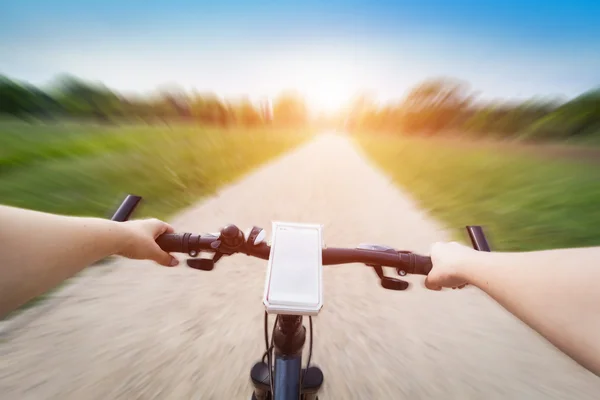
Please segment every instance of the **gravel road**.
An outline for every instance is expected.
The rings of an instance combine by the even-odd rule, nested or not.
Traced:
[[[248,399],[250,395],[249,367],[263,353],[263,307],[261,302],[266,266],[257,260],[241,256],[223,259],[211,273],[182,268],[167,269],[149,263],[119,260],[113,264],[97,267],[60,292],[36,316],[0,336],[0,399]],[[422,277],[408,278],[414,285],[403,293],[382,290],[373,271],[358,264],[325,268],[324,308],[316,319],[313,361],[326,372],[321,399],[598,399],[600,391],[600,380],[561,353],[473,287],[458,291],[429,292],[422,287]],[[304,146],[268,164],[204,202],[184,211],[171,221],[178,231],[212,232],[230,221],[241,227],[256,225],[269,229],[271,220],[323,223],[326,242],[333,246],[353,246],[361,242],[374,242],[427,253],[431,241],[447,239],[447,233],[418,209],[413,201],[370,164],[347,138],[324,134]]]

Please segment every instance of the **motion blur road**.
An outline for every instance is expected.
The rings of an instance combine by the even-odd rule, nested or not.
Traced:
[[[222,259],[213,272],[200,272],[183,267],[171,269],[158,267],[151,263],[119,260],[112,265],[95,267],[57,295],[36,317],[2,335],[0,345],[0,398],[6,399],[246,399],[250,397],[249,369],[264,351],[261,301],[266,267],[263,262],[243,256]],[[600,380],[561,353],[473,287],[458,291],[430,292],[422,287],[422,277],[409,277],[414,286],[404,292],[391,292],[380,288],[373,270],[359,265],[325,267],[325,306],[315,321],[314,363],[322,367],[326,378],[321,399],[598,399]],[[244,228],[256,225],[269,229],[271,220],[323,223],[326,242],[332,246],[353,246],[361,242],[373,242],[426,253],[433,241],[447,239],[446,233],[362,156],[359,150],[345,138],[325,134],[293,152],[269,164],[205,202],[187,210],[171,221],[178,231],[211,232],[230,222]]]

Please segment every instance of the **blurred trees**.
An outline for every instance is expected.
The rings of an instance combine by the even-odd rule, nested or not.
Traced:
[[[109,120],[113,116],[119,116],[123,114],[123,109],[120,98],[113,92],[103,85],[99,84],[88,83],[71,76],[65,75],[57,79],[52,90],[49,94],[55,101],[58,106],[57,109],[66,114],[82,118],[93,118],[103,122]]]
[[[262,121],[261,113],[249,100],[245,98],[240,101],[241,102],[231,104],[230,106],[235,120],[241,125],[249,127],[253,127],[259,125]]]
[[[58,117],[63,118],[86,119],[98,122],[137,121],[141,120],[150,123],[161,121],[195,122],[208,125],[227,126],[231,124],[241,124],[247,126],[256,126],[265,122],[259,107],[246,98],[239,101],[227,102],[213,94],[188,93],[184,88],[174,84],[161,85],[154,94],[145,96],[123,95],[116,93],[100,83],[88,82],[69,75],[60,75],[44,90],[0,76],[0,115],[6,114],[25,119],[35,117],[39,118]]]
[[[600,136],[600,89],[596,89],[588,92],[566,103],[556,107],[532,123],[525,129],[523,134],[526,138],[539,139],[563,139],[577,136],[579,137],[595,135]]]
[[[353,130],[380,132],[389,132],[413,135],[446,135],[458,133],[484,137],[537,139],[541,140],[548,139],[557,140],[594,135],[600,137],[600,89],[593,90],[567,102],[551,99],[534,98],[523,102],[484,102],[477,99],[477,94],[470,90],[466,82],[450,78],[436,78],[425,81],[414,87],[400,103],[380,106],[364,95],[355,100],[347,114],[346,129]]]
[[[600,87],[567,102],[556,99],[535,98],[522,102],[481,101],[465,81],[447,77],[440,77],[427,80],[417,85],[399,102],[380,104],[368,93],[362,93],[353,100],[339,119],[346,130],[434,136],[458,133],[477,137],[522,138],[530,140],[559,140],[600,135]],[[301,95],[292,91],[283,92],[273,103],[256,104],[245,98],[229,101],[210,93],[189,92],[175,84],[161,85],[153,95],[138,96],[118,94],[100,83],[85,81],[69,75],[61,75],[44,89],[0,76],[0,115],[6,114],[25,119],[36,118],[65,118],[85,119],[103,123],[132,120],[150,123],[176,121],[222,126],[237,124],[252,127],[272,122],[277,125],[300,126],[307,124],[310,118],[307,105]],[[333,125],[325,115],[318,118],[322,125]]]
[[[195,120],[207,124],[226,126],[232,121],[232,115],[230,115],[230,111],[224,103],[214,95],[210,94],[202,96],[204,95],[195,94],[190,101],[190,106],[191,114]]]
[[[303,125],[308,122],[308,111],[304,99],[297,93],[292,91],[288,91],[281,94],[276,100],[273,106],[273,116],[275,123],[294,126]]]
[[[455,128],[465,121],[467,108],[472,100],[472,95],[466,82],[448,78],[437,78],[423,82],[411,90],[400,107],[403,111],[402,126],[408,132],[425,132],[429,134],[436,134],[443,130]]]
[[[19,83],[11,80],[3,76],[0,76],[0,113],[4,113],[14,115],[23,118],[33,114],[43,115],[52,109],[56,107],[56,100],[41,90],[32,86]]]

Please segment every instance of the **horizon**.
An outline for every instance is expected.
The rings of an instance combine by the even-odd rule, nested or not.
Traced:
[[[59,0],[52,5],[36,0],[9,3],[0,19],[0,74],[37,85],[45,85],[59,74],[67,73],[85,80],[98,81],[120,93],[149,93],[163,85],[174,83],[189,91],[193,88],[201,93],[212,93],[224,98],[248,97],[254,100],[276,96],[287,90],[300,92],[312,108],[322,111],[335,111],[360,93],[371,93],[379,101],[400,100],[410,88],[429,77],[447,76],[464,80],[485,99],[517,100],[538,97],[572,98],[598,86],[600,78],[600,25],[593,23],[600,18],[600,4],[589,1],[576,1],[567,6],[556,2],[508,1],[500,5],[475,4],[462,0],[448,4],[440,0],[432,0],[416,5],[401,5],[386,1],[368,3],[358,0],[323,4],[312,0],[299,5],[286,2],[255,2],[251,4],[230,0],[217,4],[184,1],[147,3],[137,0],[123,5],[111,0],[99,5],[86,5],[70,0]]]

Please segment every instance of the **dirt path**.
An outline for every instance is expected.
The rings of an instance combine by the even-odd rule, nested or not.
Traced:
[[[265,264],[240,255],[221,262],[213,272],[160,268],[145,262],[118,262],[110,273],[90,275],[63,295],[68,297],[25,326],[2,337],[0,344],[0,399],[248,399],[250,394],[249,367],[263,352],[261,296],[264,282]],[[326,268],[325,275],[325,307],[315,321],[314,362],[324,368],[326,383],[321,399],[597,399],[600,380],[567,358],[472,287],[463,291],[429,292],[421,287],[419,278],[410,279],[417,283],[407,292],[390,292],[379,288],[373,270],[356,265]],[[218,196],[183,213],[172,222],[178,230],[208,232],[232,221],[243,228],[255,224],[269,229],[271,219],[324,223],[326,241],[331,245],[352,245],[367,241],[426,252],[432,241],[446,238],[444,231],[418,211],[408,198],[363,159],[345,138],[323,136],[223,191]]]

